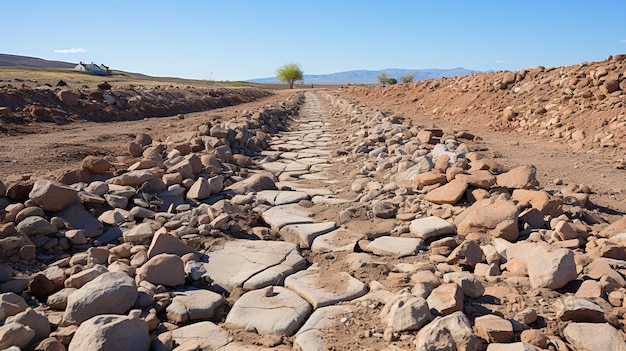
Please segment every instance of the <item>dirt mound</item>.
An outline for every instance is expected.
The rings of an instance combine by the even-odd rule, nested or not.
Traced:
[[[20,88],[11,83],[0,86],[0,131],[33,132],[27,125],[34,122],[48,122],[63,124],[81,120],[103,122],[137,120],[148,117],[160,117],[195,112],[236,105],[272,95],[268,90],[254,88],[240,88],[236,89],[218,88],[207,89],[192,87],[167,86],[147,87],[127,85],[114,88],[107,84],[102,83],[95,87],[84,86],[78,89],[66,86],[29,86],[18,81]]]
[[[626,54],[611,56],[601,62],[584,62],[574,66],[548,68],[540,66],[515,72],[503,71],[425,81],[381,87],[347,87],[346,93],[375,105],[392,108],[410,116],[414,114],[429,114],[435,119],[446,120],[454,124],[484,126],[496,131],[513,131],[519,134],[536,136],[568,145],[572,150],[597,152],[610,163],[619,168],[626,167]]]

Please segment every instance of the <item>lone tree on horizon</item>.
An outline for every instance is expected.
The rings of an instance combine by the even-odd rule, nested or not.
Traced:
[[[289,84],[290,89],[292,89],[295,81],[303,81],[303,73],[299,64],[293,63],[289,63],[277,69],[277,75],[276,77],[279,81],[286,82]]]

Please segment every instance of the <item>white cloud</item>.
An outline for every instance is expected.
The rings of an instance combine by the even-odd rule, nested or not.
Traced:
[[[78,48],[62,49],[55,49],[54,51],[55,53],[64,54],[69,54],[82,53],[87,52],[87,49],[86,49],[82,47],[76,47]]]
[[[622,40],[619,40],[620,43],[626,43],[626,39]]]
[[[496,60],[495,63],[498,64],[502,64],[507,63],[505,61],[501,60]]]

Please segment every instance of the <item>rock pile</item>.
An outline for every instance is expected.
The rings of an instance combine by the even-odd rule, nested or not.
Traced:
[[[411,83],[385,87],[353,87],[346,89],[348,94],[381,105],[389,104],[404,105],[413,113],[424,113],[460,123],[472,120],[498,130],[508,130],[523,134],[534,135],[568,145],[574,150],[594,150],[620,168],[626,167],[626,127],[626,106],[624,101],[626,94],[626,54],[611,56],[601,62],[584,62],[577,65],[561,67],[535,67],[514,72],[502,71]]]
[[[24,85],[16,86],[10,83],[0,85],[0,122],[4,122],[2,131],[33,122],[50,122],[65,124],[77,120],[85,120],[102,122],[109,121],[134,120],[149,117],[173,116],[177,114],[201,111],[253,101],[271,95],[270,91],[254,88],[245,88],[235,89],[182,87],[170,85],[165,87],[121,86],[113,88],[105,82],[92,89],[86,86],[79,88],[63,85],[53,87],[49,85],[28,86]]]
[[[471,150],[472,135],[466,132],[412,127],[400,115],[387,115],[333,93],[295,93],[288,100],[219,124],[204,124],[187,133],[172,135],[163,143],[152,141],[149,135],[139,135],[128,149],[135,163],[124,165],[102,157],[86,157],[80,168],[54,180],[0,184],[0,201],[4,216],[0,231],[0,273],[0,347],[43,350],[361,350],[365,349],[468,350],[626,350],[623,336],[626,251],[623,241],[626,224],[622,220],[609,225],[590,203],[584,186],[568,185],[553,194],[541,189],[534,166],[507,169]]]

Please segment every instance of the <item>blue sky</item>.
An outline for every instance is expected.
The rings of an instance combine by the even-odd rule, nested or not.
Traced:
[[[241,0],[167,1],[111,0],[107,1],[45,0],[0,0],[0,52],[62,61],[103,63],[115,69],[152,75],[221,80],[242,80],[274,76],[277,67],[290,62],[299,63],[305,74],[323,74],[350,70],[398,68],[417,69],[462,67],[479,70],[517,70],[542,65],[547,67],[573,65],[584,61],[600,61],[613,54],[626,53],[626,0],[591,1],[587,0],[499,0],[434,0],[430,1],[404,0],[369,1],[365,0]]]

